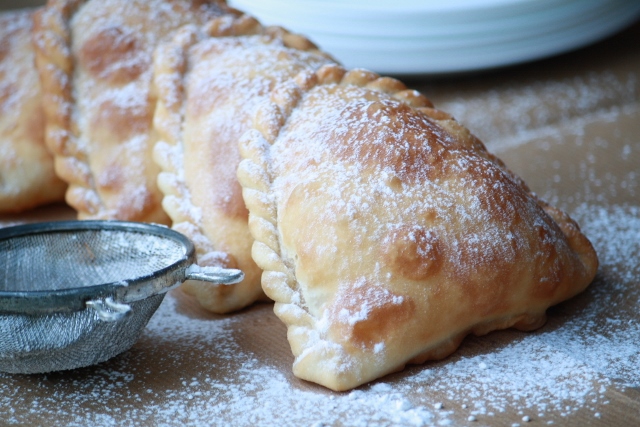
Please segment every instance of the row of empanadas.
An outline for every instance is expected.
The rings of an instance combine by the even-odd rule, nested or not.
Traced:
[[[82,219],[96,218],[169,223],[168,218],[161,206],[162,195],[155,184],[159,169],[150,159],[156,136],[152,129],[155,95],[151,90],[153,54],[156,45],[173,31],[186,24],[202,24],[217,16],[235,12],[219,2],[180,0],[106,0],[102,1],[50,0],[46,7],[37,12],[34,21],[34,37],[37,63],[44,91],[43,103],[47,117],[46,141],[55,158],[56,173],[70,185],[65,198]]]
[[[252,106],[268,94],[272,85],[291,77],[304,68],[314,69],[332,60],[305,38],[275,27],[265,28],[256,21],[222,4],[181,1],[132,2],[115,0],[107,2],[50,1],[47,8],[37,14],[35,34],[39,66],[45,86],[48,116],[47,139],[56,159],[56,171],[70,184],[66,201],[78,211],[80,218],[107,218],[168,223],[194,240],[200,265],[219,265],[244,269],[245,281],[232,287],[189,281],[182,288],[192,294],[209,310],[220,313],[236,310],[265,297],[260,285],[260,271],[251,258],[252,239],[247,224],[247,213],[235,175],[240,158],[236,141],[250,125]]]
[[[195,241],[199,264],[242,268],[247,276],[241,284],[223,288],[190,281],[182,287],[211,312],[231,312],[268,296],[275,301],[275,313],[287,324],[296,375],[339,391],[352,388],[409,364],[444,357],[456,349],[465,335],[510,327],[533,330],[544,322],[546,308],[583,290],[594,276],[598,261],[591,245],[568,216],[541,201],[465,128],[401,82],[361,70],[346,71],[305,38],[275,27],[266,27],[220,2],[172,0],[52,0],[37,16],[34,35],[47,121],[46,140],[55,157],[56,173],[69,184],[67,200],[83,218],[108,218],[169,223]]]

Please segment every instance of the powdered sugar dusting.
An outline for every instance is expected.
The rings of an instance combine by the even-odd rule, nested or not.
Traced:
[[[17,12],[4,12],[0,18],[2,25],[0,36],[0,111],[4,116],[11,115],[11,124],[17,120],[22,100],[30,100],[35,97],[39,96],[39,87],[35,68],[30,63],[33,59],[33,52],[28,46],[31,27],[32,10],[25,10]],[[24,51],[21,55],[17,54],[20,50]],[[20,84],[26,80],[26,84]]]
[[[219,232],[221,222],[235,219],[246,215],[240,187],[235,176],[240,157],[236,142],[250,126],[256,105],[267,96],[274,85],[292,77],[302,69],[318,67],[329,60],[315,52],[307,52],[285,47],[281,39],[260,35],[247,35],[237,37],[212,37],[202,40],[189,48],[185,55],[189,57],[189,69],[184,74],[185,98],[183,109],[183,131],[180,138],[183,160],[176,169],[184,175],[181,179],[188,198],[184,197],[183,204],[200,206],[207,214],[198,225],[214,242],[214,246],[230,246],[230,239]],[[168,103],[172,99],[162,100]]]
[[[517,315],[541,316],[541,306],[559,301],[561,293],[574,294],[583,289],[594,270],[582,274],[583,266],[565,254],[572,253],[561,231],[511,175],[499,167],[481,148],[462,138],[457,139],[426,117],[390,97],[360,87],[330,83],[313,87],[301,97],[271,147],[272,191],[276,200],[281,251],[285,264],[293,266],[304,309],[318,323],[308,327],[308,320],[297,324],[294,316],[281,316],[290,328],[309,328],[321,333],[291,339],[293,346],[312,350],[297,354],[296,367],[323,364],[325,374],[315,376],[307,370],[300,376],[339,389],[346,386],[328,385],[336,376],[353,386],[375,377],[372,371],[385,372],[420,353],[451,352],[457,344],[452,337],[478,330],[478,325],[486,325],[486,330],[506,328]],[[523,276],[542,287],[546,282],[564,289],[554,294],[550,291],[543,299]],[[334,369],[327,363],[330,345],[322,341],[336,343],[347,349],[335,358]],[[576,271],[574,284],[560,281],[557,269]],[[557,254],[556,267],[548,268],[549,253]],[[390,294],[386,295],[370,291],[383,288]],[[487,321],[504,317],[502,324]],[[371,358],[373,344],[380,350]],[[292,108],[284,102],[281,111]]]
[[[250,332],[261,327],[280,331],[269,339],[287,347],[284,332],[266,304],[230,317],[205,315],[195,319],[184,314],[183,297],[174,292],[167,297],[133,349],[107,363],[71,372],[23,377],[0,373],[0,415],[6,424],[21,424],[55,419],[65,425],[129,426],[143,424],[162,426],[179,423],[188,426],[221,425],[248,426],[348,425],[359,426],[379,425],[400,426],[466,425],[472,417],[480,425],[493,425],[499,415],[506,424],[521,423],[526,416],[532,422],[563,424],[579,411],[595,418],[607,412],[608,391],[640,386],[637,375],[640,370],[637,346],[640,341],[640,323],[634,310],[640,302],[638,260],[629,254],[640,254],[640,208],[636,206],[581,206],[574,212],[601,255],[602,267],[597,280],[584,294],[550,311],[550,323],[535,333],[504,331],[467,339],[458,352],[443,361],[412,367],[347,393],[337,393],[294,379],[290,372],[290,357],[275,355],[273,347],[251,342],[267,331]]]
[[[17,11],[1,11],[0,16],[0,212],[23,211],[35,206],[63,199],[65,186],[55,175],[53,161],[44,144],[44,113],[40,105],[41,89],[34,63],[34,51],[31,41],[32,19],[34,9],[25,9]]]
[[[156,127],[175,129],[160,137],[167,139],[156,144],[155,154],[161,158],[160,165],[165,170],[160,177],[161,188],[165,195],[163,205],[174,222],[174,228],[186,231],[195,243],[199,264],[212,263],[240,268],[245,274],[244,286],[221,292],[215,297],[205,292],[194,292],[204,306],[215,312],[234,310],[252,303],[263,295],[260,286],[261,271],[251,259],[251,246],[253,242],[247,223],[247,212],[236,173],[240,158],[238,139],[250,127],[254,117],[255,106],[268,97],[273,86],[291,78],[304,69],[315,69],[331,60],[314,50],[306,51],[287,47],[285,38],[267,34],[265,29],[257,28],[241,30],[250,33],[233,37],[201,34],[187,42],[181,32],[156,52],[157,64],[165,64],[156,75],[156,82],[164,86],[158,102],[170,107],[165,114],[155,114]],[[243,25],[243,17],[223,25]],[[251,34],[257,30],[263,34]]]
[[[515,185],[501,178],[498,170],[490,167],[480,156],[468,155],[451,141],[449,135],[433,125],[423,125],[418,122],[426,120],[416,115],[410,116],[412,123],[389,125],[388,110],[396,107],[370,100],[335,106],[336,99],[329,88],[320,88],[301,110],[293,112],[292,125],[284,128],[279,141],[272,150],[275,172],[274,191],[281,203],[280,212],[294,191],[302,192],[298,197],[309,201],[321,193],[326,193],[326,208],[320,215],[320,222],[329,223],[343,219],[353,225],[372,224],[376,231],[353,233],[361,238],[374,233],[372,241],[384,240],[389,228],[403,227],[403,217],[423,218],[431,213],[440,220],[450,220],[453,214],[461,222],[475,221],[478,216],[486,214],[482,200],[489,198],[483,174],[493,173],[493,191],[500,194]],[[469,239],[477,239],[477,245],[499,245],[498,233],[490,232],[485,235],[471,234]],[[315,251],[319,253],[336,253],[334,242],[318,242]],[[475,189],[462,204],[459,196],[460,188],[475,185]],[[377,208],[378,218],[367,217],[366,221],[359,221],[359,214]],[[460,180],[460,186],[450,180],[449,173],[465,177]],[[431,133],[422,140],[416,141],[415,134]],[[332,183],[320,189],[312,184],[319,182]],[[322,125],[312,118],[323,117]],[[485,218],[484,224],[491,224],[491,218]]]
[[[638,387],[637,373],[640,369],[640,355],[637,344],[640,339],[640,324],[635,309],[640,301],[640,291],[637,285],[639,268],[637,258],[627,256],[640,253],[640,210],[636,207],[613,206],[609,208],[582,205],[573,214],[583,225],[583,229],[593,242],[600,256],[601,268],[598,278],[584,294],[550,311],[551,317],[547,326],[535,333],[524,335],[509,331],[497,334],[508,335],[513,340],[483,354],[483,338],[470,338],[461,351],[432,369],[424,370],[408,381],[417,385],[427,380],[430,388],[440,390],[452,399],[466,403],[472,410],[473,415],[503,412],[514,407],[523,407],[538,411],[558,411],[564,415],[569,415],[580,407],[593,407],[602,402],[606,388],[616,383],[632,387]]]
[[[187,23],[201,24],[221,13],[219,5],[179,0],[171,2],[159,1],[135,1],[108,0],[100,2],[89,2],[79,5],[69,24],[72,37],[70,46],[75,64],[73,75],[73,126],[82,158],[87,158],[92,174],[90,184],[99,197],[96,216],[143,221],[168,221],[159,204],[161,197],[156,186],[157,167],[150,159],[151,148],[155,141],[151,128],[155,98],[151,92],[152,64],[152,53],[157,44],[174,30]]]
[[[494,85],[491,89],[474,92],[472,88],[465,87],[465,93],[446,92],[446,98],[436,100],[438,108],[449,113],[479,136],[487,145],[491,151],[516,146],[535,138],[543,138],[557,135],[557,125],[570,125],[578,131],[596,115],[614,120],[618,114],[634,106],[640,97],[639,73],[633,72],[622,75],[606,69],[598,72],[591,72],[559,80],[533,81],[528,84],[503,82]],[[426,94],[437,93],[438,86],[426,89]],[[486,114],[489,110],[496,114]]]
[[[31,165],[27,164],[31,159],[25,158],[18,145],[23,143],[19,135],[14,136],[16,124],[25,109],[23,105],[40,96],[36,72],[33,66],[27,65],[29,61],[33,61],[33,51],[27,48],[28,36],[31,26],[31,12],[26,11],[1,14],[0,17],[0,86],[0,113],[3,117],[0,121],[0,201],[9,204],[15,203],[9,196],[19,195],[25,185],[24,181],[27,177],[21,169],[38,168],[39,164],[35,163]],[[31,141],[24,141],[25,146]],[[17,55],[21,50],[23,55]],[[2,210],[6,209],[3,205]]]

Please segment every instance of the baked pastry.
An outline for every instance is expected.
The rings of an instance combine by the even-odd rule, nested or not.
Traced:
[[[56,173],[70,185],[65,198],[82,219],[96,218],[168,223],[169,219],[161,208],[161,195],[156,184],[158,168],[150,156],[155,137],[151,131],[155,97],[151,90],[153,50],[163,37],[185,24],[202,24],[216,16],[235,12],[220,2],[196,0],[50,0],[45,8],[38,12],[34,19],[34,36],[37,64],[43,88],[43,104],[47,119],[46,142],[55,157]]]
[[[41,205],[64,200],[66,184],[55,176],[53,158],[46,148],[44,141],[44,115],[40,104],[41,96],[40,86],[34,62],[34,51],[31,41],[32,9],[0,13],[0,203],[0,213],[19,212]]]
[[[295,358],[293,374],[335,390],[347,390],[402,368],[407,364],[442,358],[453,352],[467,334],[482,334],[509,327],[530,331],[545,323],[545,309],[582,291],[593,279],[599,262],[591,244],[567,215],[541,201],[464,127],[446,114],[434,109],[426,98],[395,80],[360,70],[347,71],[337,66],[325,66],[315,73],[305,72],[273,89],[271,99],[257,110],[253,129],[243,135],[238,175],[250,214],[249,223],[254,238],[253,258],[264,271],[261,281],[266,294],[275,301],[275,314],[288,325],[288,338]]]
[[[332,61],[305,38],[276,27],[263,27],[255,18],[224,16],[213,20],[203,27],[188,26],[178,31],[170,41],[157,47],[154,64],[154,90],[158,97],[154,124],[159,140],[154,149],[154,158],[161,168],[157,183],[164,195],[163,206],[173,222],[173,228],[188,236],[195,243],[199,265],[239,268],[245,273],[244,281],[233,286],[218,286],[196,281],[186,281],[181,288],[195,297],[204,308],[217,313],[224,313],[239,309],[265,297],[260,284],[261,271],[251,258],[252,238],[247,224],[248,214],[236,176],[236,169],[241,159],[237,140],[251,127],[254,107],[262,100],[268,99],[273,86],[293,77],[302,70],[314,70]]]

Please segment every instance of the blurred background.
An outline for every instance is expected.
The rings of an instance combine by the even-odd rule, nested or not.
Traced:
[[[46,3],[46,0],[0,0],[0,10],[13,9],[27,7],[33,7],[41,5]]]
[[[279,25],[308,37],[348,68],[362,67],[384,74],[400,76],[429,76],[452,75],[492,69],[558,55],[596,42],[620,31],[640,18],[640,0],[346,0],[227,0],[230,5],[254,15],[265,25]],[[0,0],[0,10],[42,5],[46,0]]]
[[[255,16],[268,25],[281,25],[292,31],[304,34],[349,68],[362,67],[384,74],[401,75],[450,74],[488,69],[520,63],[555,55],[585,46],[610,35],[633,23],[640,15],[640,0],[393,0],[230,0],[229,4]]]

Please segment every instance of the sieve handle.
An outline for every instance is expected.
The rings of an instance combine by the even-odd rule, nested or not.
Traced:
[[[203,267],[193,264],[185,270],[185,280],[195,280],[206,281],[214,284],[229,285],[235,284],[241,282],[244,278],[244,274],[241,270],[235,269],[227,269],[219,267]]]

